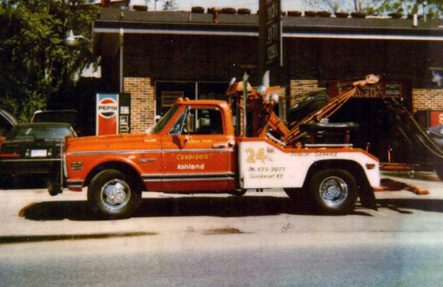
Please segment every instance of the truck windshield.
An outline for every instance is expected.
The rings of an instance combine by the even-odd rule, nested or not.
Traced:
[[[173,116],[179,107],[177,105],[173,105],[169,110],[159,121],[154,127],[150,133],[152,134],[156,134],[162,131],[165,126],[170,120]]]

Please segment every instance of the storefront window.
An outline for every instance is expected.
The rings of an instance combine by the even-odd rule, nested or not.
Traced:
[[[221,100],[226,100],[226,91],[228,87],[228,83],[218,83],[205,82],[201,83],[198,83],[198,99],[202,99]]]
[[[175,102],[179,98],[199,99],[206,100],[204,99],[215,100],[226,100],[226,90],[228,86],[228,82],[179,82],[169,81],[171,82],[161,81],[156,82],[156,115],[160,117],[164,115]]]
[[[163,116],[175,102],[179,98],[184,98],[195,99],[195,82],[156,82],[156,116]]]

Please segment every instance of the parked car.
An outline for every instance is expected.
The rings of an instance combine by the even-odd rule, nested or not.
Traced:
[[[4,110],[0,108],[0,148],[4,141],[5,141],[6,137],[10,132],[13,126],[17,124],[17,121],[14,116],[11,115],[11,114]]]
[[[77,111],[74,109],[59,109],[57,110],[36,110],[33,115],[31,122],[54,122],[67,123],[71,125],[76,132],[78,134],[82,134],[76,129],[78,129],[77,120],[78,120],[77,115]]]
[[[0,176],[4,178],[16,180],[22,176],[27,175],[35,175],[49,183],[54,181],[50,179],[61,177],[61,155],[65,137],[75,137],[76,135],[74,131],[70,125],[65,123],[29,123],[27,124],[18,124],[14,126],[0,150]],[[60,186],[48,186],[49,189],[57,190],[61,188]]]
[[[442,151],[443,149],[443,125],[436,125],[438,126],[434,126],[427,129],[427,132],[429,135],[440,148]]]
[[[31,120],[31,122],[58,122],[67,123],[73,126],[76,120],[77,112],[76,110],[72,109],[62,109],[58,110],[39,110],[35,111]]]

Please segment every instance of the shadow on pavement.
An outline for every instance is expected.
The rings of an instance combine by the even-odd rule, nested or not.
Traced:
[[[266,196],[260,197],[249,197],[232,197],[216,198],[212,197],[182,198],[144,199],[138,209],[131,217],[158,217],[181,216],[213,216],[226,217],[249,216],[259,216],[274,215],[282,213],[295,214],[314,214],[305,208],[297,206],[288,198]],[[31,220],[60,220],[64,219],[79,220],[97,220],[97,218],[91,210],[87,201],[50,201],[37,203],[24,207],[20,212],[21,216]]]
[[[295,204],[289,198],[267,196],[259,197],[249,197],[234,197],[218,198],[210,197],[188,198],[144,199],[138,209],[131,217],[161,217],[184,216],[208,216],[229,217],[262,216],[282,214],[305,215],[319,215],[313,211]],[[84,221],[90,221],[97,220],[96,216],[91,210],[87,201],[49,201],[32,204],[23,208],[20,212],[20,216],[30,220],[61,220],[66,219]],[[431,199],[378,199],[377,204],[379,210],[385,208],[396,211],[403,214],[412,214],[412,210],[419,210],[431,212],[443,212],[443,200]],[[361,208],[357,205],[357,211],[352,215],[367,216],[373,216],[369,213],[365,213],[366,208]]]
[[[411,209],[432,212],[443,212],[443,200],[435,199],[378,199],[377,204],[378,208],[385,208],[405,214],[412,214]]]
[[[36,175],[32,176],[28,175],[26,176],[22,176],[18,178],[1,179],[0,182],[0,189],[27,189],[44,188],[48,187],[46,185],[45,178],[41,176]]]
[[[420,180],[434,182],[442,182],[434,172],[417,172],[412,174],[409,172],[393,172],[385,171],[382,173],[382,177],[385,176],[392,176],[398,178],[402,178],[410,180]]]

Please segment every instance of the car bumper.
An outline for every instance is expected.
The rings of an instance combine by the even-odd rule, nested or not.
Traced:
[[[14,175],[37,174],[48,174],[59,171],[61,165],[61,161],[60,157],[55,159],[12,159],[4,160],[0,161],[0,174],[5,176],[6,175]]]

